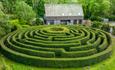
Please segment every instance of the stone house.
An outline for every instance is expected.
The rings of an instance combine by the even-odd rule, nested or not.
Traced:
[[[45,22],[47,25],[54,24],[68,24],[69,25],[81,23],[83,22],[84,16],[83,12],[82,5],[78,4],[45,4],[45,14],[44,18]]]

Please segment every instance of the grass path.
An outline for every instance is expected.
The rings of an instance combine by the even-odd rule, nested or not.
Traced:
[[[10,70],[115,70],[115,37],[113,38],[112,39],[112,44],[113,52],[112,56],[108,59],[102,62],[95,65],[85,67],[81,68],[67,68],[63,69],[53,68],[40,68],[36,67],[28,66],[18,63],[14,62],[10,60],[9,60],[3,56],[1,54],[0,57],[0,66],[2,66],[2,64],[5,64],[5,66],[9,67],[5,69]]]

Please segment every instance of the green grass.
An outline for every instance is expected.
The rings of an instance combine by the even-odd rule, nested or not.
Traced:
[[[42,68],[29,66],[14,62],[6,58],[1,54],[0,57],[0,67],[4,66],[7,68],[4,70],[115,70],[115,45],[114,41],[115,43],[115,38],[112,38],[112,43],[113,41],[112,45],[113,49],[113,53],[111,57],[108,59],[100,63],[94,65],[81,68],[66,68],[62,69],[54,68]],[[0,70],[2,70],[1,67]]]

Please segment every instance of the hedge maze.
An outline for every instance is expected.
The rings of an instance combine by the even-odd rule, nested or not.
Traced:
[[[109,58],[112,52],[111,43],[111,38],[109,34],[103,31],[97,29],[89,28],[82,26],[57,26],[54,25],[50,26],[40,26],[28,28],[20,30],[18,30],[9,34],[3,38],[2,37],[1,44],[1,50],[4,55],[9,58],[18,62],[31,65],[42,67],[56,67],[60,68],[69,67],[80,67],[94,64],[106,59],[107,58]]]

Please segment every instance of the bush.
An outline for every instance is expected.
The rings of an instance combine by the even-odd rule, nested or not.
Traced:
[[[8,22],[9,20],[7,16],[8,15],[3,14],[5,13],[0,10],[0,38],[4,36],[6,34],[10,32],[11,32],[11,26]]]
[[[15,7],[15,8],[14,12],[17,18],[19,19],[20,23],[21,24],[25,24],[32,25],[32,22],[35,17],[36,19],[36,14],[33,10],[31,6],[30,6],[26,3],[23,1],[18,1],[20,2],[16,2]]]
[[[9,22],[12,26],[12,31],[14,31],[18,29],[21,29],[23,27],[19,24],[19,20],[17,19],[13,20],[10,20]]]
[[[28,25],[21,25],[18,19],[14,19],[16,20],[10,20],[9,23],[10,24],[12,25],[12,31],[14,31],[18,29],[27,28],[31,27]]]
[[[101,29],[101,28],[103,24],[102,22],[97,21],[93,21],[91,27]]]
[[[115,35],[115,26],[113,26],[112,29],[112,35]]]
[[[37,21],[33,24],[36,25],[43,25],[44,23],[44,19],[38,17],[36,20]]]
[[[29,28],[31,26],[27,25],[22,25],[23,28]]]
[[[109,24],[103,24],[101,28],[103,30],[107,32],[110,32],[110,28],[111,28]]]
[[[4,28],[0,27],[0,40],[6,33],[6,31],[5,33]]]
[[[108,21],[115,21],[115,15],[113,15],[106,17],[110,20]]]
[[[90,20],[95,21],[102,22],[103,21],[102,17],[96,16],[92,16],[91,15]]]

